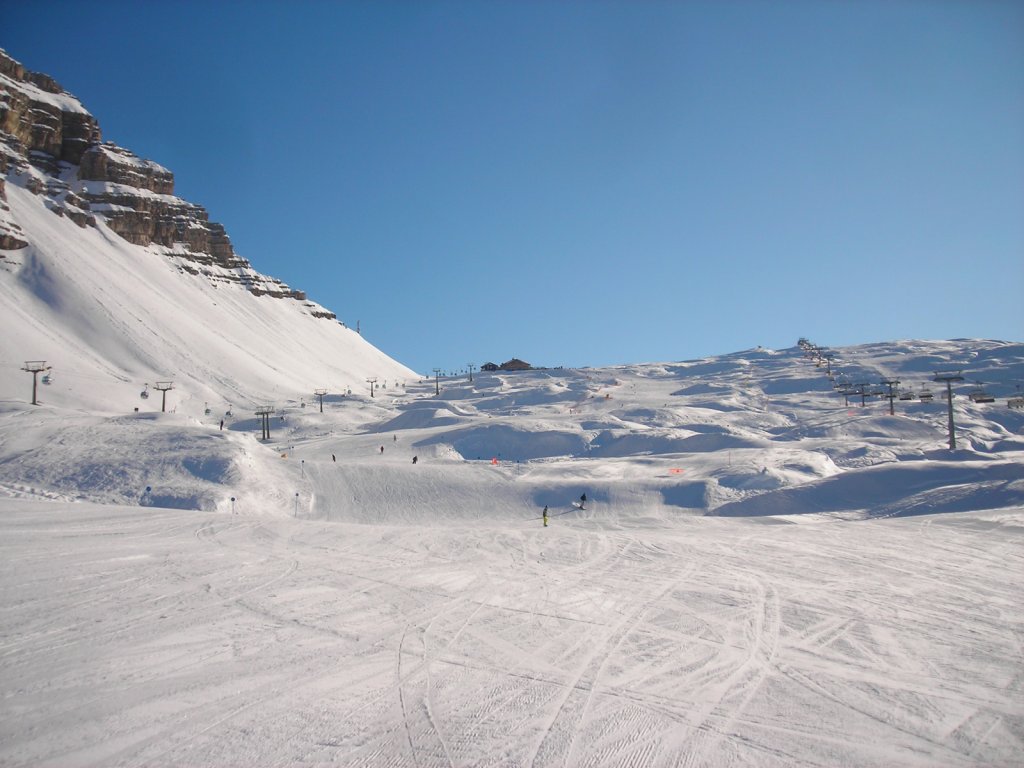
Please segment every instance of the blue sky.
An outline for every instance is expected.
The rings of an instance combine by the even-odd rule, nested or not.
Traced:
[[[30,69],[49,73],[98,117],[105,137],[173,170],[178,194],[207,208],[254,267],[307,292],[393,357],[422,372],[519,357],[539,365],[583,366],[684,359],[758,346],[787,347],[803,335],[824,346],[912,338],[982,337],[1024,341],[1024,3],[977,0],[920,2],[765,1],[677,2],[27,2],[2,0],[0,46]]]

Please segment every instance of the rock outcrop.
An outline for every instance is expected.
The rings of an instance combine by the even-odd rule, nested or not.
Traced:
[[[10,215],[10,209],[6,201],[5,181],[0,177],[0,251],[21,249],[29,245],[21,228]],[[0,252],[0,259],[4,258],[2,252]]]
[[[182,272],[205,276],[213,281],[237,283],[254,294],[302,301],[312,315],[335,320],[335,314],[306,299],[305,293],[255,271],[247,260],[237,255],[223,226],[210,220],[205,208],[175,196],[173,172],[109,141],[103,142],[99,124],[80,102],[47,75],[30,72],[0,49],[0,185],[0,250],[17,250],[30,244],[5,202],[3,179],[44,197],[46,208],[84,227],[95,226],[98,218],[123,239],[136,245],[155,248],[174,261]]]
[[[88,146],[99,138],[99,128],[96,121],[74,96],[67,93],[49,76],[28,71],[0,49],[0,82],[3,88],[0,103],[0,128],[6,136],[13,137],[22,154],[48,171],[54,171],[59,161],[77,164]]]

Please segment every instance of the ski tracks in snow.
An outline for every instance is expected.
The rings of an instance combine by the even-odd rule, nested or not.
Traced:
[[[20,708],[0,722],[3,760],[20,764],[273,764],[451,768],[464,765],[575,766],[834,765],[1009,764],[1024,740],[1019,717],[1023,681],[1019,592],[1024,563],[1018,535],[994,539],[984,527],[937,522],[924,529],[911,521],[793,526],[702,520],[682,529],[604,529],[598,521],[580,520],[550,528],[349,525],[164,511],[78,507],[58,521],[27,500],[2,520],[3,618],[0,666]],[[43,569],[55,550],[63,557]]]
[[[732,657],[717,665],[717,669],[709,670],[710,678],[704,684],[705,700],[688,718],[691,730],[681,746],[677,748],[680,764],[688,768],[713,762],[713,756],[720,753],[719,744],[722,739],[732,737],[731,726],[743,715],[762,684],[774,671],[774,662],[779,643],[781,616],[778,594],[763,574],[750,571],[738,574],[738,581],[742,582],[747,596],[743,611],[743,649],[738,661]]]

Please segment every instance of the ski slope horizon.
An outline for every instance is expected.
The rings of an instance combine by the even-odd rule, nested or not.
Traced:
[[[1008,2],[728,3],[616,2],[599,3],[460,3],[456,14],[449,4],[264,3],[256,16],[244,4],[194,4],[185,14],[174,4],[66,5],[45,19],[33,2],[6,2],[4,47],[27,67],[50,74],[101,119],[106,137],[173,170],[182,196],[205,206],[257,268],[309,293],[394,358],[421,373],[519,357],[539,366],[595,366],[708,356],[756,346],[787,347],[802,333],[827,344],[847,346],[881,340],[954,337],[1020,339],[1024,322],[1019,295],[1024,284],[1024,188],[1019,181],[1024,160],[1024,5]]]
[[[188,392],[189,377],[167,392],[134,392],[132,410],[110,406],[125,400],[123,376],[85,378],[55,374],[50,385],[38,385],[41,405],[0,399],[7,437],[0,458],[0,478],[11,494],[204,510],[246,509],[255,514],[289,514],[324,519],[374,521],[475,516],[498,504],[534,514],[542,505],[561,506],[583,493],[624,513],[754,515],[828,512],[850,517],[1007,507],[1022,503],[1019,465],[1024,445],[1024,413],[1009,407],[1024,369],[1024,345],[1004,342],[955,341],[884,344],[835,350],[832,376],[800,347],[779,351],[758,349],[702,360],[589,369],[552,369],[375,382],[374,392],[291,392],[283,379],[265,422],[271,437],[264,440],[260,398],[234,406],[206,390]],[[950,368],[965,360],[987,384],[963,382],[955,394],[957,452],[948,450],[947,407],[928,367]],[[835,391],[840,380],[879,380],[899,376],[904,383],[890,416],[888,400]],[[30,393],[31,377],[6,370],[7,386]],[[194,370],[203,370],[220,351],[214,344],[207,357],[191,346]],[[255,389],[253,382],[233,382],[226,388],[234,395]],[[991,403],[973,401],[977,390],[998,398]],[[98,398],[108,407],[89,411]]]
[[[25,163],[10,170],[5,212],[30,244],[0,258],[0,315],[5,331],[0,349],[0,402],[8,434],[0,480],[64,498],[136,504],[147,487],[153,505],[212,510],[252,494],[261,500],[252,510],[270,514],[297,493],[310,514],[344,516],[352,511],[341,486],[318,493],[305,482],[292,489],[295,458],[314,469],[327,453],[343,457],[343,472],[379,472],[381,467],[360,463],[379,439],[403,437],[402,450],[422,453],[414,478],[429,476],[435,465],[468,463],[433,486],[435,502],[463,486],[464,501],[445,501],[454,514],[475,514],[483,500],[501,497],[519,506],[551,504],[566,472],[621,508],[659,508],[758,514],[773,499],[821,505],[802,485],[842,488],[841,471],[873,469],[929,475],[925,487],[942,486],[944,475],[923,463],[952,459],[970,466],[998,462],[1020,450],[1020,411],[1005,406],[1024,382],[1024,344],[1005,341],[906,341],[835,349],[830,363],[797,347],[778,351],[759,348],[696,361],[458,376],[429,381],[389,357],[313,302],[256,294],[246,287],[269,279],[249,267],[193,266],[184,250],[130,244],[112,231],[102,215],[84,229],[37,191],[47,178],[40,169]],[[945,416],[940,401],[901,400],[898,417],[876,413],[838,408],[836,388],[900,377],[904,395],[917,399],[938,369],[961,368],[968,380],[957,387],[962,451],[945,455]],[[519,473],[513,479],[468,469],[491,458]],[[273,410],[271,441],[258,441],[258,408]],[[962,396],[979,387],[989,389],[996,403],[980,403]],[[208,443],[217,458],[196,460]],[[246,482],[267,492],[244,495]],[[71,109],[82,109],[73,96],[63,94]],[[327,407],[323,416],[312,412],[322,398]],[[25,406],[32,391],[43,405]],[[46,371],[26,373],[31,360]],[[354,474],[345,482],[374,484]],[[721,468],[723,454],[734,469]]]

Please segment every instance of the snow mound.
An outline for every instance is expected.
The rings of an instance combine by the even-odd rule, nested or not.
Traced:
[[[751,516],[854,512],[866,517],[886,517],[1024,506],[1024,464],[1014,462],[974,463],[906,461],[857,469],[796,487],[788,487],[721,505],[713,513],[720,516]]]
[[[583,434],[557,428],[548,428],[534,423],[528,427],[507,424],[484,425],[453,430],[419,440],[417,446],[429,446],[441,443],[450,445],[463,458],[473,460],[497,458],[513,461],[527,461],[536,459],[575,455],[584,451],[588,445]]]
[[[0,484],[10,488],[43,489],[34,493],[106,503],[211,511],[230,509],[230,498],[234,493],[263,501],[250,507],[254,512],[274,497],[279,508],[283,495],[278,489],[286,479],[272,466],[264,466],[273,455],[261,447],[251,434],[214,430],[190,418],[167,414],[143,414],[135,416],[106,418],[98,417],[63,418],[59,421],[32,419],[21,427],[18,441],[6,443],[0,456]]]

